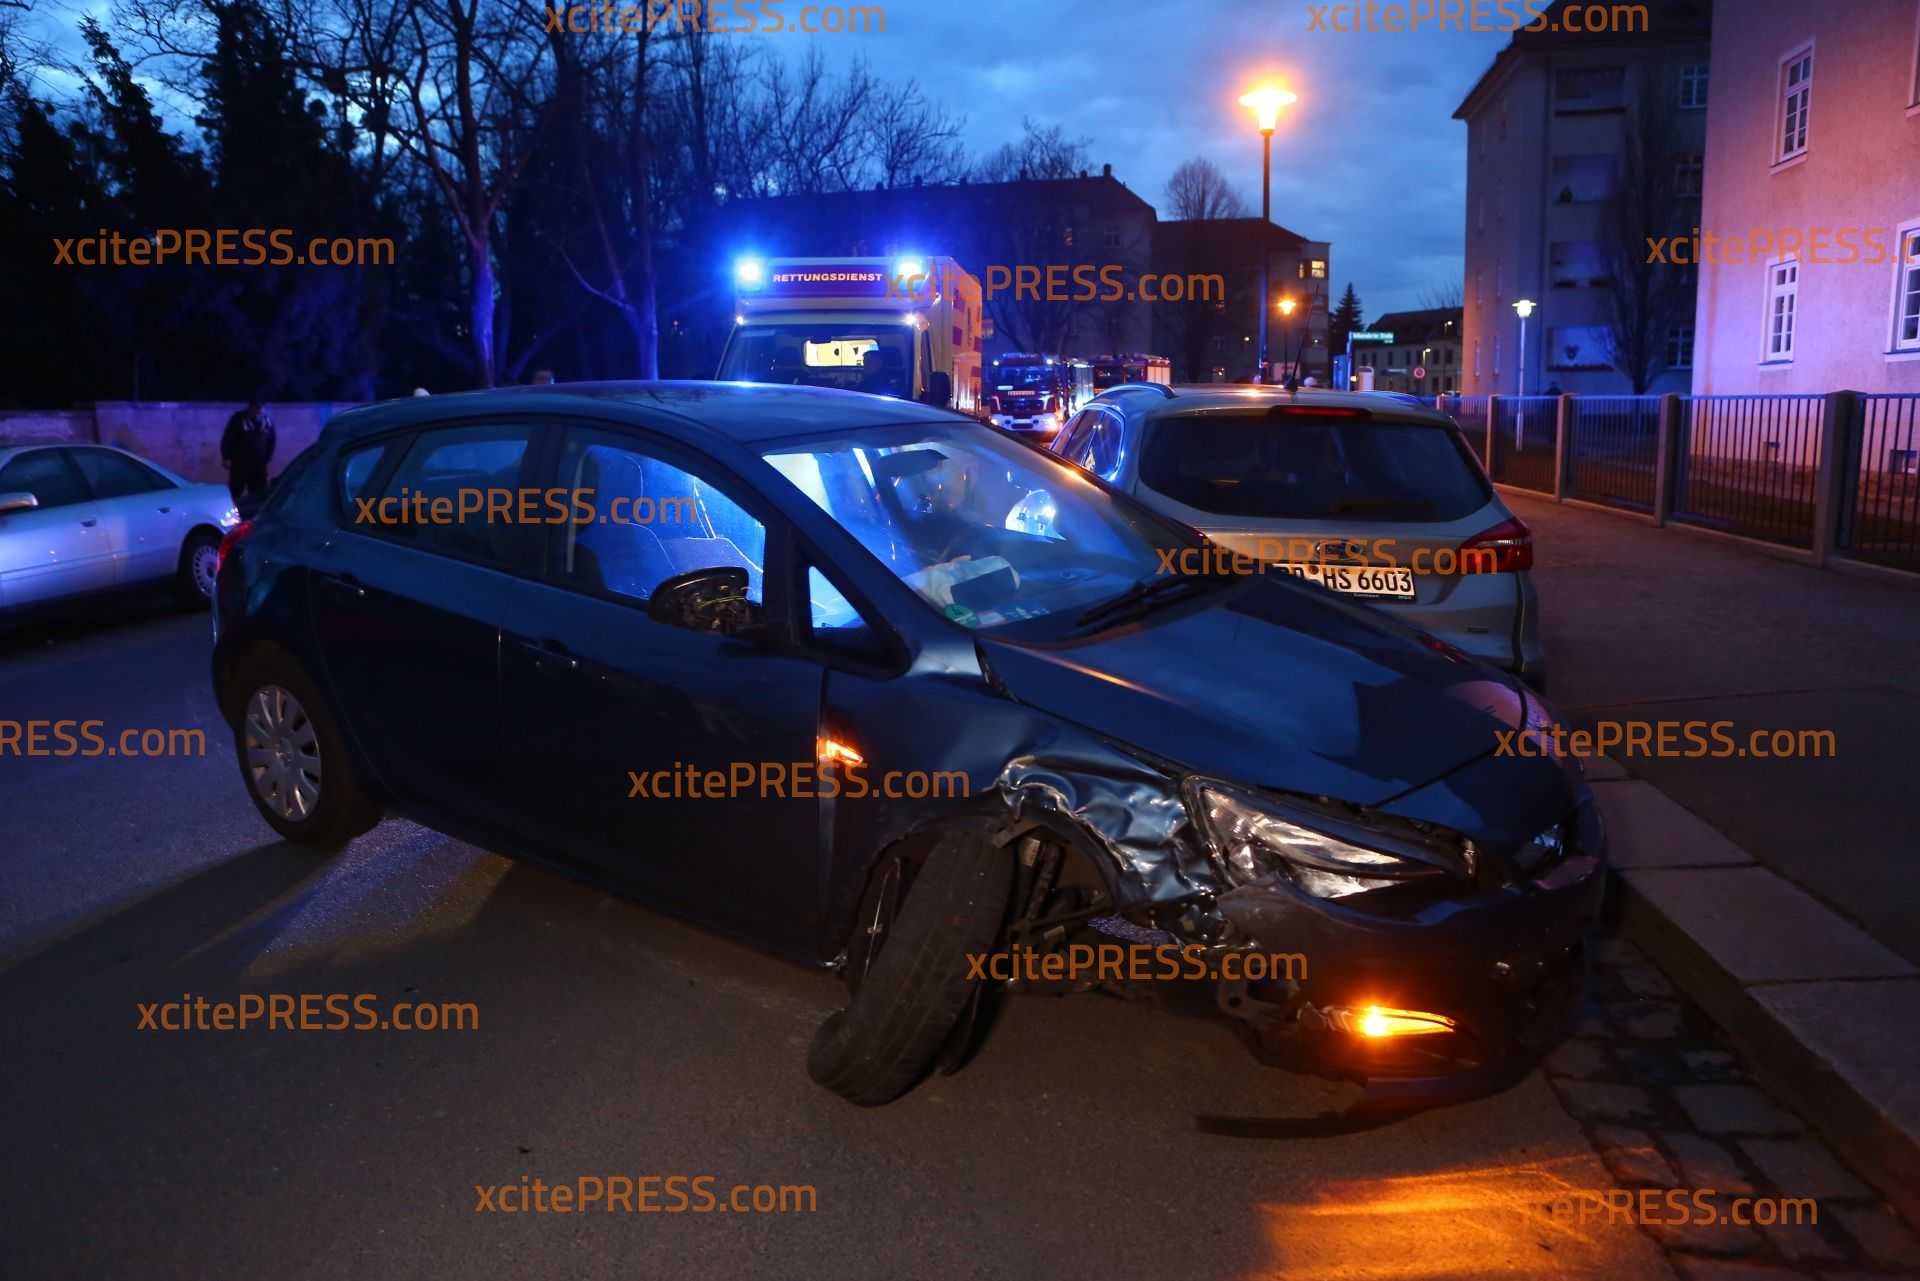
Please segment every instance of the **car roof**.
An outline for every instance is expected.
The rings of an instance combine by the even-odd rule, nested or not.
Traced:
[[[1102,393],[1095,400],[1119,406],[1128,417],[1149,420],[1210,411],[1240,411],[1278,406],[1324,407],[1368,410],[1376,421],[1453,426],[1453,420],[1445,414],[1390,393],[1341,391],[1305,387],[1292,391],[1273,385],[1203,383],[1174,385],[1159,393],[1140,383]]]
[[[354,438],[380,430],[498,412],[579,411],[582,400],[614,402],[654,411],[654,422],[692,443],[716,437],[736,443],[756,443],[815,433],[827,429],[853,430],[904,423],[974,421],[954,412],[905,400],[831,388],[690,380],[637,380],[551,384],[403,398],[347,411],[329,421],[325,438]]]

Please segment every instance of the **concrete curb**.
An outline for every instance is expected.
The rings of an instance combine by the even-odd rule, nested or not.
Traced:
[[[1612,885],[1622,931],[1727,1033],[1760,1078],[1807,1118],[1843,1156],[1876,1183],[1909,1221],[1920,1221],[1920,972],[1793,885],[1753,861],[1696,817],[1642,781],[1609,779],[1597,770],[1590,775],[1608,825],[1613,854]]]

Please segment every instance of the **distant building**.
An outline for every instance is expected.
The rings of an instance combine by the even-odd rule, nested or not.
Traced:
[[[1721,237],[1741,236],[1743,249],[1700,266],[1693,389],[1700,394],[1920,391],[1920,19],[1913,0],[1857,0],[1819,5],[1772,0],[1718,0],[1712,40],[1713,94],[1707,113],[1706,182],[1700,227]],[[1743,247],[1751,230],[1766,230],[1773,246],[1754,257]],[[1800,245],[1781,247],[1783,228],[1797,232]]]
[[[1386,314],[1365,327],[1365,331],[1393,333],[1393,343],[1355,340],[1353,353],[1356,379],[1358,369],[1371,368],[1375,371],[1374,390],[1407,392],[1425,397],[1460,391],[1463,308],[1444,308]]]
[[[1697,223],[1707,125],[1711,15],[1705,2],[1648,0],[1646,32],[1590,33],[1560,19],[1568,0],[1552,5],[1546,31],[1518,31],[1454,113],[1469,128],[1461,392],[1514,394],[1521,388],[1516,353],[1522,328],[1513,303],[1525,297],[1537,305],[1526,325],[1525,390],[1621,395],[1635,389],[1616,365],[1633,362],[1621,352],[1638,348],[1647,354],[1649,392],[1688,389],[1695,326],[1691,274],[1683,267],[1661,267],[1655,304],[1637,304],[1636,274],[1649,270],[1645,237],[1688,232]],[[1747,0],[1727,5],[1729,25],[1750,29]],[[1855,21],[1851,0],[1818,21],[1839,27]],[[1635,156],[1655,172],[1636,180]],[[1659,210],[1644,208],[1657,195]]]
[[[1215,301],[1192,299],[1183,304],[1159,304],[1153,311],[1155,351],[1172,359],[1174,382],[1252,382],[1258,361],[1258,310],[1260,256],[1264,249],[1268,263],[1269,311],[1268,354],[1273,382],[1284,378],[1287,364],[1297,365],[1300,377],[1314,376],[1322,386],[1329,384],[1330,242],[1313,241],[1269,221],[1262,236],[1260,218],[1160,221],[1154,229],[1154,270],[1184,277],[1218,275],[1224,287]],[[1296,307],[1290,319],[1277,310],[1277,303],[1291,297]]]

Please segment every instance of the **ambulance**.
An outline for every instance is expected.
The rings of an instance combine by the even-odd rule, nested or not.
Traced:
[[[716,380],[834,387],[896,397],[984,416],[981,345],[984,318],[980,283],[951,258],[742,258],[735,263],[736,306],[734,324],[721,356]]]

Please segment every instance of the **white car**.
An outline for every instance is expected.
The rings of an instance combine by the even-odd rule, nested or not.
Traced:
[[[0,622],[12,622],[27,614],[68,600],[171,579],[186,602],[200,604],[210,601],[219,543],[240,518],[225,485],[194,483],[127,452],[107,445],[29,445],[0,448]]]

